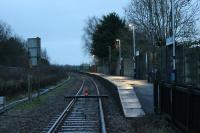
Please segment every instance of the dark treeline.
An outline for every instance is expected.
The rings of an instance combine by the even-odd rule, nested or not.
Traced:
[[[1,41],[0,44],[0,65],[7,66],[24,67],[26,67],[28,64],[28,55],[23,43],[17,38],[13,37],[10,38],[6,40]]]
[[[24,67],[26,67],[28,64],[28,55],[27,51],[25,47],[25,41],[24,41],[18,37],[12,35],[12,33],[11,29],[6,23],[0,22],[0,65],[7,66]]]
[[[0,21],[0,65],[6,66],[19,67],[28,67],[28,54],[27,47],[25,41],[26,40],[20,39],[22,38],[15,36],[17,35],[12,35],[12,32],[10,26],[7,25],[7,24]],[[49,65],[49,62],[47,54],[45,50],[42,50],[41,53],[42,57],[41,62],[42,65]]]

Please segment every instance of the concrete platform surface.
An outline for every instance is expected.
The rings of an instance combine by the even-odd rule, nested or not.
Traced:
[[[134,85],[134,89],[138,97],[143,108],[146,113],[150,114],[154,113],[154,104],[153,99],[154,101],[153,96],[153,84],[149,83],[146,81],[140,80],[136,80]]]
[[[145,87],[145,85],[148,83],[142,80],[133,80],[132,78],[119,76],[110,76],[98,73],[91,73],[106,79],[111,82],[117,86],[119,95],[121,102],[124,114],[124,116],[128,118],[135,117],[140,117],[145,115],[145,113],[138,97],[136,94],[135,89],[136,89],[135,87],[136,85],[140,87],[140,86]],[[152,94],[150,93],[149,97],[154,97],[150,95]],[[143,97],[143,95],[140,96]]]

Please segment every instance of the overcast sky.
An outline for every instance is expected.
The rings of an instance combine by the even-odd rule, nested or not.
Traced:
[[[0,0],[0,20],[1,20],[9,24],[14,32],[19,35],[23,38],[26,39],[30,37],[41,37],[42,41],[42,47],[46,48],[47,52],[50,57],[52,63],[63,64],[70,64],[74,65],[76,64],[80,64],[84,62],[88,62],[89,58],[84,54],[82,49],[83,43],[81,37],[83,33],[83,29],[85,22],[89,16],[101,16],[107,14],[111,12],[115,12],[122,16],[125,14],[123,8],[128,4],[129,0]]]

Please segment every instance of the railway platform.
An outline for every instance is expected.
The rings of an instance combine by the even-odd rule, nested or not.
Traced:
[[[124,116],[127,118],[137,117],[141,117],[145,115],[147,113],[152,113],[153,107],[153,85],[146,82],[147,81],[141,80],[135,80],[129,77],[119,76],[109,76],[104,74],[96,73],[90,73],[99,76],[109,81],[115,85],[117,87],[121,103],[123,110]]]

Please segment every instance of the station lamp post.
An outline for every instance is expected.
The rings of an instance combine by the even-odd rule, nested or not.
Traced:
[[[135,26],[131,23],[130,22],[129,26],[132,30],[133,36],[133,62],[134,76],[133,74],[134,78],[135,80],[136,78],[136,57],[135,59],[136,55],[136,50],[135,37]]]
[[[120,39],[116,39],[117,45],[119,49],[119,58],[120,72],[120,77],[122,74],[122,65],[121,61],[122,63],[121,50],[121,43]]]
[[[171,17],[172,15],[171,20],[171,26],[172,24],[171,33],[172,35],[170,37],[166,38],[166,46],[173,44],[172,45],[172,49],[173,47],[172,54],[172,62],[173,68],[171,69],[173,69],[171,73],[171,80],[172,82],[176,82],[176,48],[175,44],[176,46],[175,41],[175,8],[174,10],[175,6],[174,4],[175,4],[174,0],[171,0]]]
[[[106,46],[108,47],[109,57],[108,55],[109,61],[109,74],[111,74],[111,46]]]
[[[173,68],[172,77],[172,81],[175,82],[176,80],[176,54],[175,39],[175,12],[174,14],[175,10],[174,8],[175,8],[174,2],[175,4],[174,0],[172,0],[172,32],[173,46]]]

